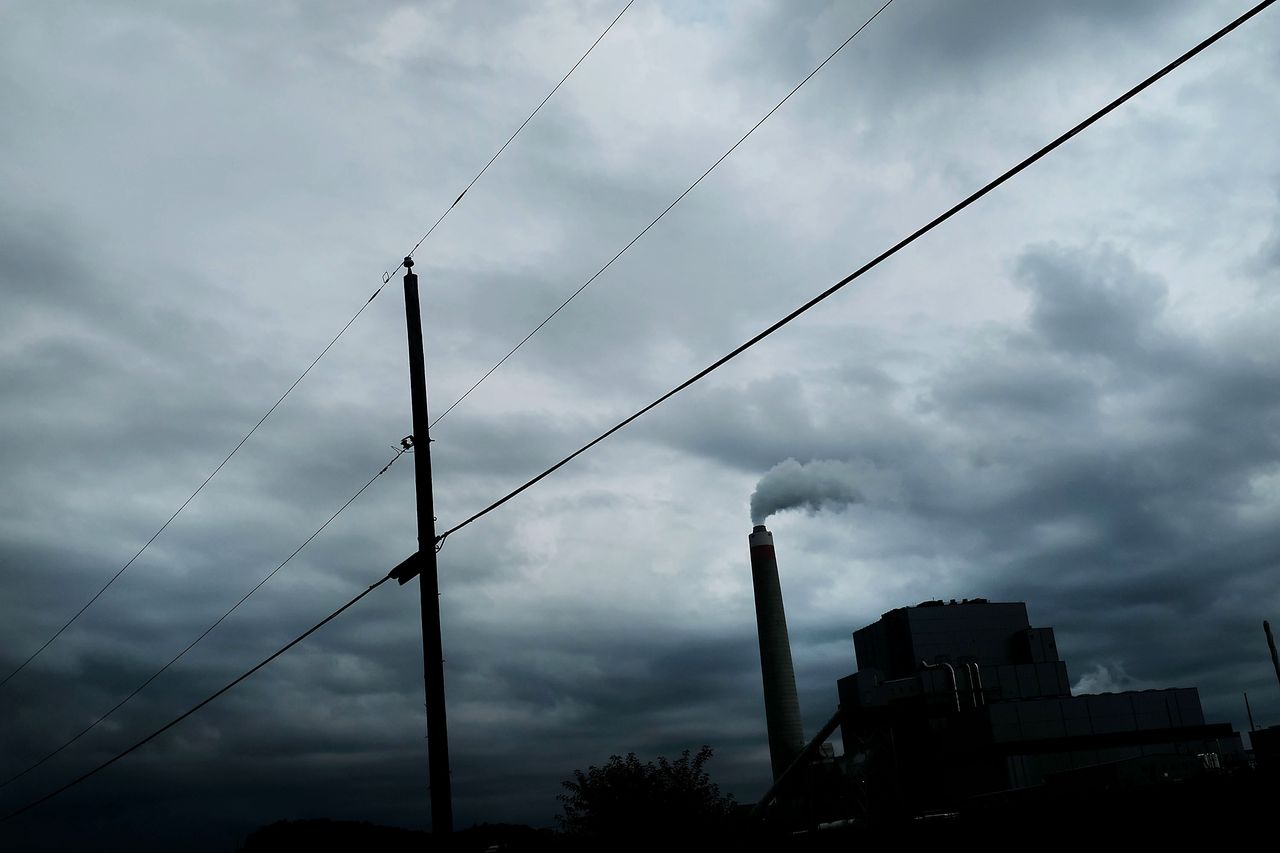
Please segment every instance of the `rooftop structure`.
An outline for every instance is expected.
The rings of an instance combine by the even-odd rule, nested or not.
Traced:
[[[1023,602],[958,601],[931,601],[890,611],[853,635],[859,671],[838,681],[845,753],[875,780],[874,789],[892,800],[891,808],[912,811],[953,807],[969,797],[1043,784],[1048,778],[1105,764],[1156,755],[1215,756],[1241,752],[1240,738],[1228,724],[1206,724],[1195,687],[1072,696],[1066,663],[1060,659],[1052,628],[1032,627]]]

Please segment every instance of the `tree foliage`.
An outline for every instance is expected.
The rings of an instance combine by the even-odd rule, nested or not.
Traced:
[[[590,766],[587,771],[575,770],[573,779],[562,782],[566,791],[558,796],[564,813],[556,818],[560,827],[566,833],[601,838],[635,838],[703,835],[724,827],[735,806],[733,796],[722,796],[718,786],[712,782],[704,767],[714,753],[710,746],[704,746],[694,755],[685,749],[675,761],[659,756],[657,761],[641,762],[633,752],[624,758],[614,754],[603,766]]]

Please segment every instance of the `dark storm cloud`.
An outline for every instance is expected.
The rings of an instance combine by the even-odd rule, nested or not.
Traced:
[[[859,367],[847,373],[842,370],[828,377],[840,391],[815,402],[798,376],[780,376],[750,381],[742,388],[706,388],[684,402],[680,414],[670,415],[657,432],[698,453],[750,473],[766,471],[789,457],[820,459],[842,458],[848,446],[862,447],[864,459],[897,459],[908,454],[918,425],[877,403],[906,391],[886,376],[874,372],[869,378]],[[718,429],[712,433],[699,425],[715,420]],[[828,421],[817,417],[820,406],[829,408]],[[868,353],[864,350],[851,360],[861,362]]]
[[[1252,647],[1259,609],[1249,616],[1247,601],[1264,592],[1280,561],[1280,540],[1269,520],[1275,506],[1271,489],[1280,452],[1280,351],[1272,341],[1225,332],[1209,340],[1178,328],[1168,315],[1165,284],[1113,247],[1043,246],[1025,250],[1014,266],[1016,281],[1030,297],[1026,326],[972,349],[924,383],[915,408],[942,428],[932,433],[916,431],[897,459],[884,456],[883,443],[860,447],[857,433],[844,432],[856,460],[870,459],[903,475],[902,504],[882,503],[920,528],[955,531],[954,546],[974,573],[961,587],[969,592],[1030,601],[1036,618],[1058,623],[1077,667],[1093,667],[1121,657],[1150,684],[1180,683],[1198,674],[1208,694],[1219,689]],[[903,415],[894,397],[871,398],[851,387],[844,398],[810,404],[811,418],[835,423],[847,408],[873,406],[888,432]],[[822,458],[832,450],[829,443],[796,429],[776,451]],[[790,497],[792,505],[822,504],[824,492],[819,487]],[[1262,326],[1275,320],[1272,302],[1241,324]],[[855,530],[869,522],[855,505],[840,513]],[[727,419],[749,433],[754,422],[747,412]],[[728,443],[742,453],[751,442]]]
[[[674,635],[656,644],[651,637],[623,637],[585,649],[567,637],[519,654],[521,636],[499,634],[450,659],[455,693],[472,697],[454,705],[458,750],[471,756],[460,773],[467,800],[480,796],[487,807],[509,809],[521,786],[541,790],[543,806],[533,802],[519,818],[544,822],[551,813],[559,778],[568,770],[511,773],[510,755],[521,752],[526,760],[553,767],[569,753],[599,759],[613,751],[672,752],[690,745],[690,732],[714,726],[726,699],[752,686],[757,678],[749,636],[707,640]],[[286,783],[294,792],[277,807],[290,812],[293,797],[304,808],[330,808],[330,798],[322,792],[337,779],[316,762],[339,763],[351,777],[342,789],[361,796],[375,779],[397,792],[392,799],[404,807],[421,771],[420,757],[400,757],[418,736],[420,721],[412,710],[420,688],[411,675],[421,665],[412,642],[402,645],[395,671],[371,674],[365,690],[333,689],[323,675],[334,663],[332,652],[351,645],[334,637],[289,662],[266,684],[254,685],[155,750],[129,776],[128,787],[142,791],[168,773],[161,761],[216,761],[223,778],[239,778],[240,795]],[[160,689],[130,710],[131,727],[160,718],[165,709],[189,701],[193,673],[188,672],[180,689]],[[477,741],[476,727],[487,721],[471,717],[473,709],[498,711],[497,726]],[[387,695],[369,687],[390,684],[408,685],[412,696]],[[329,697],[323,706],[310,706],[301,699],[321,686]],[[292,709],[285,715],[262,715],[264,703]],[[132,732],[97,740],[124,746]],[[323,750],[317,751],[316,731],[325,731]],[[740,737],[758,737],[758,723]],[[241,756],[224,766],[221,755]],[[383,656],[396,638],[385,638]],[[32,730],[49,731],[48,720]]]
[[[1026,74],[1029,65],[1047,71],[1083,52],[1110,55],[1138,52],[1155,32],[1170,26],[1182,16],[1170,13],[1178,6],[1181,12],[1194,5],[1183,0],[1172,4],[1155,0],[1121,3],[1093,0],[1063,4],[1052,0],[983,0],[973,3],[933,2],[893,4],[875,20],[876,35],[846,49],[840,74],[888,59],[893,66],[895,86],[891,89],[862,86],[856,88],[892,120],[911,120],[914,111],[946,109],[946,96],[986,97],[1000,89],[1001,78],[1013,69]],[[770,44],[770,51],[737,57],[734,67],[795,74],[811,62],[814,55],[825,55],[884,3],[878,2],[835,4],[815,1],[761,7],[754,24],[756,43]]]
[[[925,598],[980,595],[1028,600],[1034,621],[1056,625],[1075,678],[1090,684],[1201,684],[1212,711],[1265,678],[1256,614],[1275,606],[1276,303],[1241,302],[1242,288],[1265,294],[1275,272],[1275,153],[1247,141],[1272,120],[1266,100],[1240,94],[1274,89],[1273,32],[1259,23],[1133,114],[1097,129],[1057,159],[742,359],[444,545],[440,564],[458,818],[550,823],[560,779],[615,752],[666,753],[713,744],[715,778],[745,801],[764,790],[767,769],[745,541],[751,488],[784,460],[853,466],[863,500],[838,511],[773,516],[807,730],[830,715],[836,679],[855,668],[848,633],[886,609]],[[232,6],[157,13],[95,3],[16,12],[0,53],[7,130],[0,144],[0,483],[0,664],[16,665],[127,560],[285,389],[621,6],[383,5],[241,10]],[[1187,4],[898,4],[446,421],[434,437],[440,523],[459,521],[667,389],[967,192],[1078,102],[1096,100],[1238,10]],[[701,9],[638,3],[420,252],[433,411],[441,409],[598,268],[872,10],[870,5]],[[52,848],[227,848],[250,827],[280,818],[322,816],[427,825],[418,591],[387,584],[285,657],[160,740],[31,816],[12,843],[20,849],[53,828]],[[0,695],[0,776],[20,769],[113,705],[234,603],[385,463],[409,427],[398,278],[201,495],[86,616]],[[397,563],[416,546],[408,455],[175,669],[65,754],[0,794],[5,807],[25,802],[124,747],[269,654]]]
[[[1050,347],[1068,354],[1085,354],[1133,361],[1133,355],[1152,348],[1156,324],[1164,307],[1166,291],[1162,284],[1151,276],[1140,273],[1129,259],[1106,250],[1081,260],[1079,252],[1059,249],[1038,251],[1024,255],[1016,272],[1018,281],[1032,293],[1031,328]]]

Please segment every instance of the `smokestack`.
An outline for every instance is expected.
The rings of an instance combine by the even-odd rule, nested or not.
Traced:
[[[760,651],[766,718],[773,777],[776,781],[805,747],[792,659],[772,535],[764,525],[756,525],[749,537],[751,563]]]
[[[1278,656],[1275,640],[1270,625],[1268,621],[1264,620],[1263,623],[1264,630],[1268,644],[1271,657],[1278,681],[1280,681],[1280,656]]]

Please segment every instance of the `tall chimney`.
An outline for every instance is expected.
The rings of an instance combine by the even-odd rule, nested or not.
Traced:
[[[776,781],[804,748],[804,742],[792,659],[772,534],[762,525],[756,525],[749,537],[750,552],[762,672],[766,718],[773,777]]]

